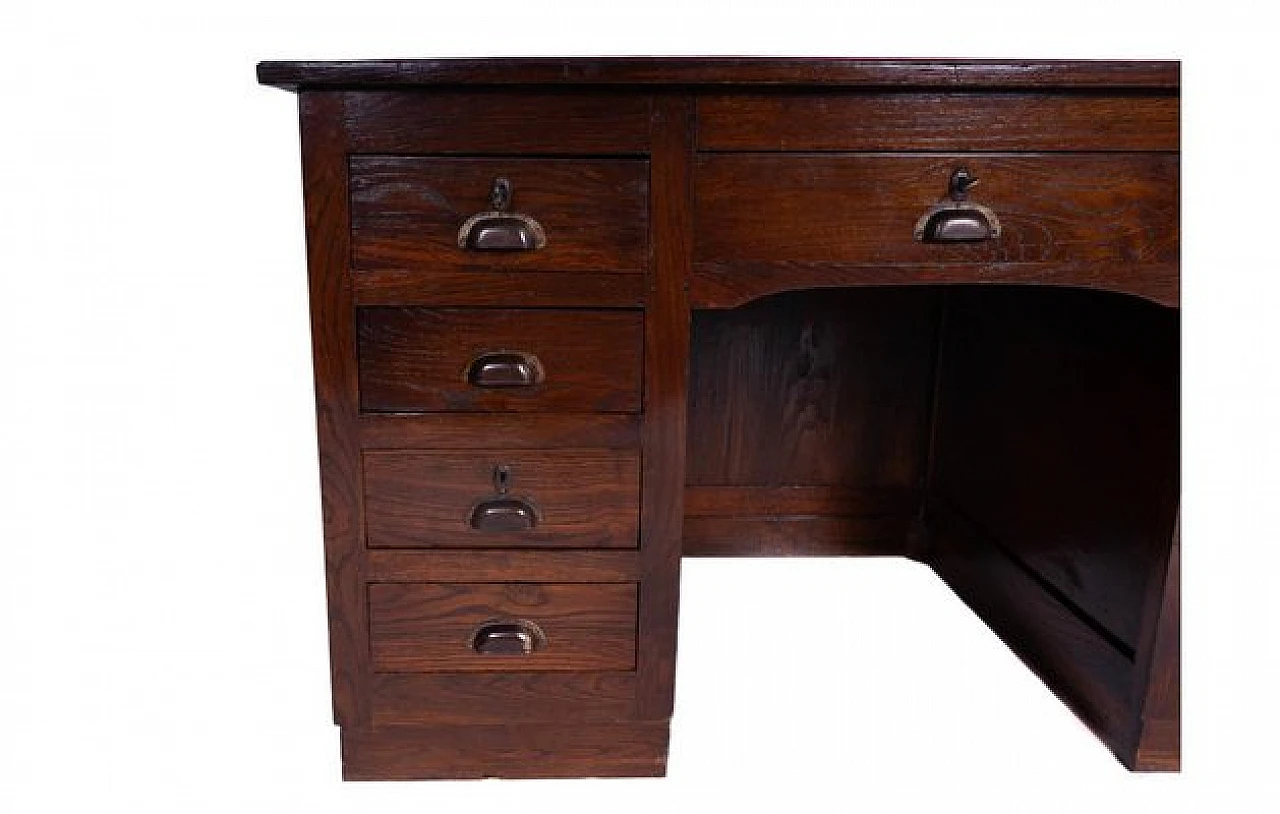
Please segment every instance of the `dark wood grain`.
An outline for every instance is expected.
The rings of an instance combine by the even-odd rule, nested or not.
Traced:
[[[922,267],[950,266],[962,282],[1000,281],[1005,270],[1032,267],[1040,279],[1054,280],[1054,269],[1067,285],[1074,270],[1102,268],[1114,274],[1107,287],[1151,296],[1175,286],[1178,257],[1178,157],[1173,155],[1089,155],[1010,156],[718,155],[698,159],[696,216],[700,225],[695,246],[696,274],[737,274],[747,283],[760,270],[777,264],[784,273],[806,265],[864,267],[872,279],[899,263],[913,267],[909,273],[884,278],[895,283],[942,281]],[[945,195],[951,172],[963,165],[982,181],[972,199],[995,210],[1004,229],[998,239],[972,244],[947,245],[919,243],[912,234],[916,220]],[[1159,267],[1171,280],[1152,291],[1149,275],[1131,269]],[[759,283],[759,293],[769,293],[768,275]],[[1008,282],[1025,282],[1026,274],[1012,276]]]
[[[694,313],[689,393],[688,484],[698,486],[771,486],[810,485],[913,488],[920,485],[924,469],[938,299],[935,291],[883,290],[806,292],[771,297],[731,311]]]
[[[350,159],[352,262],[357,271],[414,271],[426,279],[437,273],[466,272],[481,278],[490,273],[515,271],[576,272],[588,274],[643,272],[647,246],[647,163],[641,160],[407,157],[357,156]],[[546,247],[527,251],[479,251],[458,246],[459,229],[470,216],[492,210],[489,193],[496,178],[509,179],[513,191],[511,211],[534,218],[546,233]],[[501,282],[500,278],[490,278],[490,286]]]
[[[335,721],[344,726],[360,726],[367,720],[364,689],[368,671],[364,586],[362,582],[361,499],[357,428],[357,375],[352,293],[346,269],[348,255],[348,199],[345,163],[346,139],[342,126],[343,95],[331,93],[303,93],[299,99],[312,341],[329,629],[331,679]]]
[[[1180,523],[1175,523],[1172,544],[1163,580],[1152,580],[1150,594],[1154,608],[1147,615],[1143,638],[1138,648],[1139,660],[1135,673],[1140,710],[1132,757],[1126,756],[1126,764],[1135,770],[1152,771],[1181,771],[1181,738],[1180,571]]]
[[[906,554],[929,564],[1132,769],[1177,769],[1180,759],[1178,536],[1179,64],[1167,62],[639,58],[262,63],[260,81],[301,89],[304,177],[335,719],[342,725],[345,778],[662,775],[673,706],[680,556]],[[488,206],[489,185],[499,176],[515,181],[514,210],[539,218],[549,233],[548,247],[525,255],[472,255],[455,247],[460,220]],[[971,197],[997,211],[1005,230],[989,245],[920,245],[912,233],[917,218],[946,195],[949,174],[962,164],[983,181]],[[494,466],[512,466],[511,495],[527,497],[540,519],[537,532],[475,533],[468,522],[477,502],[497,495]],[[510,615],[542,622],[554,645],[527,657],[475,655],[469,641],[479,623]],[[467,381],[468,364],[481,352],[535,353],[547,376],[527,390],[481,389]]]
[[[427,547],[432,548],[633,548],[637,546],[640,485],[640,459],[636,451],[591,449],[522,450],[486,449],[435,451],[365,451],[363,458],[367,544],[375,548]],[[505,467],[509,474],[509,495],[527,502],[537,513],[537,524],[531,530],[503,531],[477,530],[469,524],[475,505],[498,496],[494,483],[496,467]]]
[[[648,146],[649,99],[642,95],[577,92],[542,93],[475,90],[418,90],[403,92],[368,91],[348,94],[345,120],[354,153],[408,155],[437,153],[496,154],[641,154]]]
[[[1148,583],[1161,580],[1179,498],[1178,312],[1132,299],[1094,292],[983,288],[952,291],[940,392],[934,480],[929,491],[964,510],[1007,550],[1130,650],[1135,647]]]
[[[426,85],[754,85],[985,88],[1177,88],[1180,80],[1180,63],[1175,61],[903,59],[728,57],[639,57],[605,58],[449,59],[263,62],[258,65],[259,82],[290,89],[302,87],[414,87]]]
[[[491,267],[453,272],[433,267],[416,270],[363,271],[354,278],[356,305],[403,305],[514,307],[640,307],[644,301],[644,278],[637,274],[587,274],[576,272],[550,272],[506,271]]]
[[[1081,263],[964,263],[860,265],[830,262],[769,261],[763,262],[698,263],[689,296],[694,308],[734,308],[765,295],[808,289],[974,284],[1042,286],[1052,288],[1083,288],[1119,292],[1140,297],[1161,305],[1177,307],[1180,301],[1179,263],[1162,263],[1134,265],[1120,261]]]
[[[343,776],[345,780],[400,780],[476,778],[627,777],[664,776],[670,727],[667,721],[633,721],[607,723],[446,725],[427,727],[399,726],[376,729],[344,729],[342,736]]]
[[[687,516],[684,523],[683,552],[685,556],[867,556],[904,555],[906,551],[906,536],[911,517],[907,515],[871,517],[807,515],[770,516],[754,513],[748,516],[726,517]]]
[[[950,293],[940,372],[934,467],[926,498],[927,518],[937,543],[926,557],[956,591],[1090,725],[1127,766],[1162,768],[1177,762],[1177,713],[1155,700],[1150,749],[1141,753],[1143,699],[1151,676],[1155,698],[1177,698],[1164,679],[1177,657],[1153,656],[1179,497],[1179,312],[1110,293],[962,287]]]
[[[641,513],[641,583],[638,646],[643,656],[637,664],[637,697],[635,717],[642,719],[668,719],[673,712],[685,469],[690,321],[687,292],[692,250],[691,166],[693,155],[694,100],[687,95],[666,94],[655,97],[651,134],[651,251],[645,316],[643,454]]]
[[[483,411],[636,412],[641,406],[643,322],[640,312],[544,310],[531,311],[405,308],[361,308],[358,313],[361,409],[370,412]],[[468,383],[466,375],[470,363],[483,353],[514,351],[535,355],[545,375],[540,383],[526,387],[483,388]]]
[[[422,673],[388,673],[375,675],[372,680],[370,706],[373,726],[403,726],[441,724],[499,724],[528,721],[561,723],[622,720],[628,718],[634,705],[635,673],[607,671],[603,672]]]
[[[639,557],[637,552],[612,550],[536,551],[503,550],[391,550],[380,549],[366,553],[366,579],[375,582],[558,582],[636,582],[639,578]]]
[[[358,419],[359,445],[364,449],[446,449],[475,447],[477,438],[496,448],[538,449],[572,447],[635,448],[639,446],[640,420],[638,416],[625,414],[532,413],[430,413],[426,414],[365,414]]]
[[[908,488],[885,488],[783,485],[776,486],[688,486],[685,491],[685,517],[733,517],[747,515],[813,515],[870,517],[888,515],[913,515],[920,509],[921,492]]]
[[[635,667],[637,592],[635,584],[461,583],[370,584],[369,586],[370,647],[373,669],[378,672],[403,672],[615,670],[630,671]],[[532,621],[546,634],[546,646],[524,655],[480,654],[471,649],[472,638],[481,624],[502,618]]]
[[[933,538],[931,564],[940,576],[1015,653],[1121,758],[1126,752],[1133,711],[1131,684],[1133,662],[1104,636],[1083,621],[972,524],[937,499],[928,505],[928,520]]]
[[[1177,150],[1179,145],[1179,98],[1175,95],[1057,95],[1034,93],[969,94],[953,93],[736,94],[700,96],[698,103],[698,149],[716,151],[1060,151],[1114,151]]]
[[[920,509],[922,494],[917,490],[906,488],[870,488],[786,485],[782,486],[690,486],[685,490],[684,556],[836,556],[904,554],[907,528]]]

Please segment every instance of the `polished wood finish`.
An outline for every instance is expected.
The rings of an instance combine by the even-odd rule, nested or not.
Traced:
[[[1125,756],[1132,712],[1130,681],[1133,661],[1066,604],[1040,579],[1009,557],[999,545],[937,499],[930,504],[928,519],[931,533],[930,564],[941,577],[1008,646],[1121,758]]]
[[[633,582],[639,579],[639,555],[636,551],[595,550],[551,551],[542,549],[527,551],[505,549],[489,550],[380,550],[369,551],[366,556],[366,576],[372,582],[460,582],[475,581],[500,582],[517,575],[523,580],[535,582]]]
[[[701,225],[695,244],[695,276],[736,276],[758,296],[773,292],[771,271],[786,273],[808,266],[816,276],[843,267],[862,267],[867,278],[889,284],[945,281],[948,267],[955,281],[1014,282],[1097,285],[1099,267],[1109,269],[1103,286],[1161,301],[1176,300],[1178,247],[1178,157],[1165,154],[981,156],[956,154],[923,156],[853,155],[717,155],[700,157],[696,169],[696,218]],[[1004,229],[996,240],[947,246],[921,243],[911,233],[919,217],[947,194],[949,176],[960,166],[968,169],[982,181],[972,198],[995,211]],[[888,270],[901,265],[912,267],[906,275]],[[1141,272],[1144,267],[1159,269],[1155,274]]]
[[[600,307],[621,308],[638,307],[644,305],[644,278],[637,274],[585,274],[577,272],[545,272],[486,270],[483,274],[468,270],[450,271],[433,268],[419,268],[414,270],[362,271],[354,280],[355,299],[358,305],[402,305],[514,307]]]
[[[731,517],[754,514],[777,516],[836,515],[874,516],[915,514],[920,507],[922,495],[916,489],[898,487],[872,488],[866,487],[785,485],[779,486],[688,486],[685,491],[685,517]]]
[[[628,311],[535,311],[443,309],[379,307],[358,310],[361,410],[368,412],[473,411],[636,412],[641,406],[642,314]],[[528,387],[485,388],[468,383],[465,372],[477,356],[498,351],[515,351],[535,355],[544,372],[543,381]],[[593,348],[590,354],[580,353],[583,347]]]
[[[1135,758],[1148,674],[1160,685],[1170,660],[1155,654],[1154,635],[1142,633],[1153,599],[1169,598],[1167,575],[1179,488],[1178,433],[1179,313],[1138,300],[1095,292],[984,288],[951,291],[943,346],[933,470],[926,497],[928,526],[938,533],[938,546],[924,556],[960,595],[1083,718],[1127,765],[1153,767]],[[1151,718],[1161,720],[1158,685]],[[1155,722],[1149,731],[1154,738],[1163,724]]]
[[[1152,580],[1147,593],[1155,609],[1147,612],[1143,638],[1139,645],[1136,678],[1138,696],[1141,700],[1141,715],[1134,738],[1136,745],[1130,764],[1131,768],[1150,771],[1181,771],[1181,668],[1180,645],[1181,592],[1180,527],[1176,523],[1164,581]]]
[[[699,149],[707,151],[1143,151],[1178,149],[1179,102],[1177,95],[1090,95],[911,93],[849,93],[812,95],[744,94],[708,95],[698,99]]]
[[[642,574],[638,645],[644,656],[637,665],[636,717],[645,720],[669,720],[674,707],[674,685],[686,453],[687,397],[689,370],[690,315],[687,292],[693,240],[691,167],[693,156],[694,101],[689,95],[665,94],[655,97],[651,136],[652,149],[651,210],[653,227],[645,323],[645,361],[641,519]]]
[[[727,517],[690,516],[685,519],[683,551],[686,556],[868,556],[905,555],[909,517],[904,515],[876,517],[813,515],[787,516],[769,516],[756,511],[747,516]]]
[[[933,479],[929,491],[960,508],[1016,559],[1107,632],[1128,653],[1136,647],[1148,581],[1162,578],[1178,501],[1178,330],[1178,313],[1139,301],[1091,292],[1012,289],[956,290],[950,297]]]
[[[834,262],[771,261],[763,263],[700,263],[692,284],[690,298],[695,308],[734,308],[767,294],[813,288],[916,286],[984,283],[1112,290],[1140,296],[1162,305],[1178,307],[1180,294],[1177,263],[1156,263],[1133,266],[1120,261],[1108,262],[1044,264],[1040,263],[989,263],[976,268],[962,264],[876,265],[852,265]]]
[[[466,449],[460,450],[367,450],[363,456],[367,544],[373,548],[635,548],[639,539],[640,456],[633,450],[572,449],[548,450]],[[488,531],[470,525],[474,507],[501,495],[495,484],[495,471],[501,467],[509,473],[509,495],[530,504],[537,516],[536,525],[528,530]]]
[[[555,584],[522,582],[517,584],[470,583],[402,584],[374,584],[369,587],[370,644],[373,669],[378,672],[632,670],[635,666],[637,593],[635,584]],[[527,654],[507,655],[479,653],[472,648],[472,638],[481,625],[495,619],[531,620],[546,635],[546,644]]]
[[[649,100],[646,96],[590,93],[547,93],[437,90],[388,93],[368,90],[346,94],[345,123],[353,152],[366,155],[473,154],[551,155],[612,154],[641,154],[648,145]]]
[[[751,57],[707,58],[636,57],[603,59],[595,58],[441,59],[340,61],[263,62],[258,65],[259,82],[288,89],[416,87],[436,85],[536,85],[540,86],[643,85],[735,85],[887,87],[903,88],[932,87],[959,89],[990,88],[1072,89],[1087,88],[1152,88],[1176,90],[1180,79],[1180,64],[1168,61],[897,59],[768,58]]]
[[[819,555],[824,556],[905,554],[908,528],[919,510],[923,494],[911,488],[864,488],[784,485],[780,486],[689,486],[685,490],[684,556],[768,556]]]
[[[352,315],[354,305],[347,265],[349,247],[345,133],[341,126],[345,100],[340,93],[309,93],[300,98],[300,123],[304,198],[308,239],[307,256],[323,521],[332,692],[335,722],[344,726],[360,726],[366,719],[366,682],[368,674],[366,635],[366,606],[362,572],[362,495],[359,483],[360,460],[355,430],[358,410],[356,340]]]
[[[515,271],[578,272],[594,276],[606,273],[643,273],[648,232],[647,213],[648,166],[641,160],[399,157],[372,156],[350,159],[352,262],[357,271],[416,271],[426,284],[437,273],[463,272],[478,276]],[[511,210],[535,219],[546,234],[546,247],[522,251],[482,251],[459,246],[459,229],[469,217],[491,210],[490,188],[496,178],[509,179],[513,188]]]
[[[784,486],[803,485],[912,488],[921,486],[927,452],[927,432],[939,301],[935,292],[879,291],[818,291],[768,298],[731,311],[699,312],[694,316],[691,355],[687,480],[690,485]]]
[[[347,780],[395,780],[480,778],[631,777],[664,776],[670,725],[665,721],[628,721],[603,723],[473,724],[420,727],[400,726],[369,730],[344,730],[342,739],[343,777]]]
[[[622,671],[487,672],[379,673],[372,678],[370,692],[371,719],[374,727],[395,727],[441,724],[501,724],[515,722],[560,722],[615,721],[629,719],[635,702],[636,686],[635,672]]]
[[[673,708],[680,556],[905,555],[932,568],[1132,769],[1176,769],[1180,763],[1178,462],[1179,72],[1178,63],[927,60],[643,59],[473,60],[260,64],[260,81],[299,90],[335,718],[341,725],[347,779],[662,775]],[[918,242],[916,221],[947,199],[950,187],[1000,220],[990,239],[953,246]],[[539,249],[506,252],[458,248],[463,220],[494,208],[537,220],[507,234]],[[515,184],[510,206],[490,200],[500,177]],[[961,166],[982,181],[971,191],[951,183]]]
[[[365,414],[358,419],[359,443],[362,449],[431,449],[470,448],[481,438],[496,448],[536,449],[574,447],[633,448],[639,445],[640,422],[637,416],[621,414],[438,413],[434,414]]]

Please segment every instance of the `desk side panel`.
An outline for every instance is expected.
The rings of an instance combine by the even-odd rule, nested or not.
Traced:
[[[927,557],[941,576],[1128,765],[1133,765],[1137,723],[1155,636],[1147,632],[1152,593],[1158,598],[1166,580],[1179,493],[1178,312],[1119,295],[1080,291],[964,289],[951,292],[940,363],[939,400],[932,472],[926,498],[927,516],[935,544]]]
[[[346,94],[332,92],[304,92],[299,96],[310,301],[330,639],[331,674],[335,721],[347,727],[364,721],[364,688],[368,672],[364,591],[361,576],[363,549],[362,541],[357,368],[353,290],[347,268],[349,255],[348,143],[344,121]]]

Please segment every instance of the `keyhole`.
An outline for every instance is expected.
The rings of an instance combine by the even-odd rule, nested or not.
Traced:
[[[505,211],[510,204],[513,192],[513,188],[511,182],[505,178],[496,178],[493,183],[490,194],[490,202],[493,209],[500,212]]]
[[[498,494],[505,494],[510,490],[511,472],[510,467],[506,465],[498,465],[494,467],[493,478],[494,488]]]

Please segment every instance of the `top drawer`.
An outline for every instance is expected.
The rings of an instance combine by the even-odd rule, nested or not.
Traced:
[[[351,231],[352,262],[355,271],[417,271],[427,275],[450,272],[523,271],[598,273],[643,273],[648,235],[648,162],[640,159],[605,159],[601,160],[355,156],[350,159]],[[497,207],[506,215],[521,216],[526,237],[538,232],[539,241],[522,250],[506,248],[508,240],[469,247],[459,234],[473,217],[496,211],[492,195],[500,178],[509,194]],[[470,233],[478,237],[486,221],[477,218]]]
[[[979,283],[978,272],[1010,274],[1017,266],[1120,264],[1127,269],[1146,264],[1176,264],[1178,257],[1178,156],[1139,153],[1135,154],[1032,154],[1028,155],[932,154],[713,155],[700,157],[696,165],[695,260],[700,270],[721,265],[745,273],[764,265],[794,269],[807,264],[884,266],[905,265],[927,270],[947,265],[961,266]],[[960,171],[982,181],[965,203],[985,206],[1000,223],[992,239],[952,243],[923,241],[915,231],[928,214],[949,203],[948,190]]]

